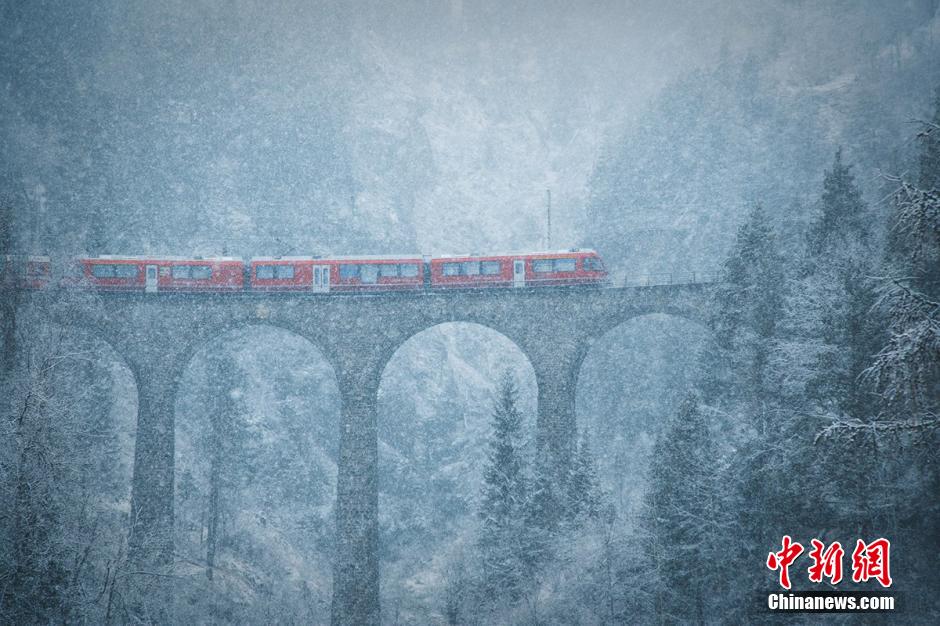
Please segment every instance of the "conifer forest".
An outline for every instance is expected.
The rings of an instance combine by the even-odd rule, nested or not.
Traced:
[[[667,625],[678,624],[940,624],[940,0],[282,0],[0,0],[0,624]]]

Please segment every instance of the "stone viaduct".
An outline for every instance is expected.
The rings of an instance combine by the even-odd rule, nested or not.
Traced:
[[[490,328],[512,340],[531,361],[538,387],[537,442],[562,461],[570,455],[576,431],[575,400],[578,372],[590,346],[608,331],[633,317],[660,312],[703,322],[708,284],[688,284],[600,289],[526,289],[439,293],[346,295],[240,294],[210,295],[134,294],[103,294],[95,303],[69,308],[68,319],[58,320],[104,339],[123,358],[135,377],[139,401],[132,495],[132,525],[129,543],[131,557],[145,563],[169,565],[173,552],[174,493],[175,395],[178,382],[195,353],[216,337],[250,325],[265,325],[284,329],[309,340],[333,366],[341,398],[341,430],[335,513],[337,546],[335,555],[332,618],[333,624],[378,624],[379,616],[377,396],[383,369],[396,350],[413,335],[444,322],[471,322]]]

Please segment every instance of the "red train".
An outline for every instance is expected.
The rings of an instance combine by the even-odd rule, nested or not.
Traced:
[[[323,258],[308,256],[276,257],[256,257],[245,263],[242,259],[226,257],[206,258],[124,256],[105,256],[77,259],[71,276],[62,280],[63,286],[101,291],[139,292],[210,292],[221,293],[242,291],[328,293],[541,287],[546,286],[598,286],[607,283],[608,274],[598,254],[592,250],[573,249],[564,251],[511,254],[425,257],[416,255],[335,257]],[[33,261],[18,276],[33,276],[30,280],[20,280],[16,285],[28,288],[41,288],[50,282],[50,263],[47,257],[34,257],[45,261]]]
[[[430,260],[430,283],[433,288],[483,288],[596,285],[605,283],[607,279],[606,269],[595,251],[574,249],[566,251],[484,256],[477,255],[436,257]]]
[[[244,264],[241,259],[228,257],[206,258],[123,256],[98,256],[100,257],[78,259],[73,275],[63,280],[67,286],[85,286],[101,291],[186,292],[228,292],[245,290]]]
[[[321,257],[289,257],[255,258],[249,262],[249,280],[251,291],[296,291],[326,293],[337,292],[405,291],[422,289],[425,285],[425,271],[423,258],[419,256]]]
[[[51,282],[51,259],[46,256],[0,255],[0,288],[41,289]]]

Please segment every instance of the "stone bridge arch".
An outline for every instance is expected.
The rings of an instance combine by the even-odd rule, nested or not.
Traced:
[[[398,605],[411,621],[426,622],[436,619],[427,599],[442,588],[443,580],[429,573],[429,564],[452,555],[461,532],[478,521],[476,506],[489,449],[493,399],[503,372],[507,367],[515,377],[519,389],[518,404],[524,415],[523,438],[534,436],[537,394],[534,370],[519,346],[499,332],[475,322],[442,322],[409,336],[389,360],[382,375],[377,404],[377,424],[379,444],[379,489],[382,597],[383,618],[391,619],[386,607]],[[418,579],[424,583],[414,588],[403,581]],[[395,562],[395,574],[390,576],[390,562]]]
[[[229,325],[199,347],[181,375],[175,406],[174,502],[176,570],[179,575],[191,575],[206,584],[205,574],[215,577],[217,593],[229,593],[240,581],[239,571],[265,585],[283,583],[266,573],[262,563],[275,563],[295,571],[305,581],[321,581],[332,575],[332,551],[321,547],[332,538],[340,412],[339,391],[334,370],[326,356],[309,339],[280,325],[261,320]],[[315,584],[308,591],[310,601],[322,606],[330,601],[328,591]],[[301,601],[293,584],[285,583],[280,592],[283,601]],[[303,518],[306,530],[298,530],[294,523]],[[205,514],[209,509],[217,512],[215,519]],[[231,569],[232,558],[240,567]],[[192,595],[183,601],[197,601]]]
[[[519,336],[511,326],[490,323],[475,316],[453,316],[423,324],[416,324],[408,329],[405,337],[389,347],[391,351],[383,352],[382,357],[383,362],[381,379],[384,381],[391,365],[395,358],[410,344],[415,341],[419,341],[424,335],[443,329],[448,326],[470,329],[477,334],[481,333],[499,337],[506,342],[509,347],[518,351],[519,355],[523,358],[526,365],[534,370],[530,357],[513,336]]]
[[[333,367],[341,400],[340,444],[335,513],[337,537],[332,606],[333,623],[379,623],[376,399],[384,368],[397,349],[419,331],[446,322],[473,322],[499,332],[517,345],[532,364],[538,387],[537,441],[541,449],[548,449],[563,463],[570,454],[577,430],[575,398],[579,373],[591,345],[603,340],[604,333],[630,317],[656,312],[695,318],[704,314],[707,288],[699,284],[588,290],[536,289],[322,297],[288,294],[189,295],[185,294],[102,294],[85,305],[69,323],[84,324],[103,335],[128,364],[137,381],[139,404],[133,504],[134,519],[130,541],[131,561],[162,566],[172,563],[174,403],[180,374],[200,346],[227,330],[251,324],[279,327],[310,341]]]
[[[699,353],[714,341],[711,330],[697,318],[660,311],[628,315],[594,340],[579,369],[576,393],[576,406],[579,429],[586,435],[597,458],[600,475],[619,508],[630,506],[636,494],[637,479],[645,474],[651,446],[659,432],[659,425],[665,421],[697,379]]]
[[[342,408],[339,473],[337,483],[336,523],[337,543],[332,610],[332,623],[378,624],[380,620],[379,581],[378,472],[378,446],[377,401],[383,373],[396,352],[412,338],[427,330],[446,323],[468,323],[482,326],[505,336],[514,343],[513,329],[500,324],[498,317],[486,312],[468,312],[454,306],[454,298],[420,298],[416,300],[398,300],[399,307],[391,311],[381,308],[368,310],[375,302],[369,300],[358,316],[345,318],[348,322],[343,329],[332,323],[318,330],[335,364],[341,392]]]

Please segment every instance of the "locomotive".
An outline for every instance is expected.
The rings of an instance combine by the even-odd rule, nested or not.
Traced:
[[[301,256],[255,257],[246,262],[242,258],[227,257],[101,256],[75,259],[70,274],[57,283],[62,287],[88,289],[102,292],[187,293],[280,292],[321,293],[352,293],[553,287],[602,286],[608,282],[608,273],[597,252],[588,248],[557,251],[484,255],[477,254],[442,256],[402,255],[374,256]],[[27,289],[38,289],[54,285],[49,257],[6,257],[0,271],[4,284]]]

